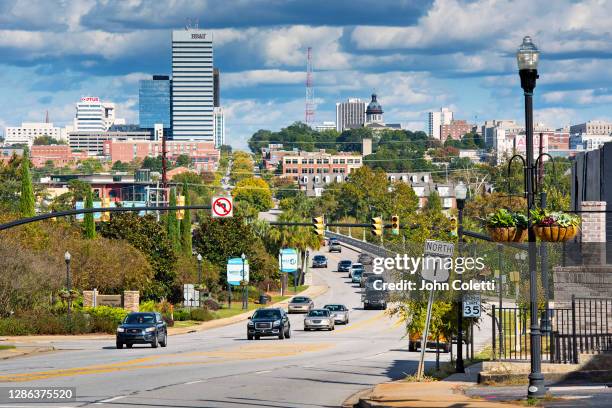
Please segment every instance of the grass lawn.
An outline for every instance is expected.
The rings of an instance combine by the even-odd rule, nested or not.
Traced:
[[[0,345],[0,350],[4,350],[13,349],[16,347],[12,345]]]
[[[200,325],[202,322],[191,320],[187,320],[185,321],[175,321],[173,327],[177,328],[188,327],[196,325]]]

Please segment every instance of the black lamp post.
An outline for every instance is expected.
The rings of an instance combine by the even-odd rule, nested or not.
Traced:
[[[243,309],[246,310],[248,309],[248,284],[245,280],[245,266],[246,256],[243,252],[241,256],[242,262],[242,272],[243,294]]]
[[[201,254],[198,253],[197,257],[198,265],[198,283],[199,287],[198,291],[199,295],[198,297],[199,305],[201,308],[201,303],[202,295],[201,297],[202,285],[202,258]]]
[[[532,41],[531,37],[526,36],[517,52],[517,60],[522,89],[524,90],[525,107],[526,151],[525,175],[527,191],[527,205],[529,226],[531,223],[531,211],[534,207],[535,202],[534,191],[534,180],[535,170],[533,152],[533,92],[536,85],[536,81],[539,77],[537,70],[540,52]],[[533,228],[528,229],[528,253],[530,277],[530,325],[531,371],[529,376],[528,397],[544,397],[546,390],[543,375],[541,371],[541,334],[538,319],[536,239]]]
[[[463,357],[463,290],[461,289],[459,293],[457,312],[458,335],[457,336],[457,351],[456,372],[461,373],[465,372]],[[458,229],[457,233],[458,239],[458,248],[459,256],[463,255],[462,254],[463,225],[463,212],[467,195],[467,187],[460,181],[455,187],[455,196],[457,204],[458,214]],[[461,281],[463,281],[463,276],[461,273]]]
[[[67,298],[68,304],[67,314],[69,319],[70,319],[71,313],[71,280],[70,267],[71,255],[67,250],[64,255],[64,257],[66,265],[66,284],[68,296]]]

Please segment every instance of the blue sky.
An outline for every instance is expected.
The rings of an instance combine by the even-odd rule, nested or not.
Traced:
[[[495,118],[522,119],[522,97],[513,53],[525,35],[531,35],[543,52],[535,103],[536,119],[554,127],[592,119],[609,119],[612,99],[612,34],[609,23],[612,12],[612,1],[530,0],[223,0],[0,0],[0,127],[43,119],[47,109],[53,122],[64,125],[74,117],[74,104],[81,96],[94,95],[118,104],[118,116],[138,123],[138,80],[154,74],[170,74],[170,30],[183,28],[188,18],[214,33],[215,63],[221,70],[221,101],[227,112],[227,138],[237,148],[258,128],[278,129],[304,117],[306,47],[313,46],[316,121],[334,120],[335,102],[351,97],[368,98],[374,89],[378,94],[388,122],[399,122],[417,131],[425,128],[426,112],[446,105],[455,111],[455,117],[477,122]]]

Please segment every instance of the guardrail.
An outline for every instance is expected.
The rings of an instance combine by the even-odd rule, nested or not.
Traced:
[[[360,250],[365,251],[373,255],[381,257],[394,257],[396,253],[383,248],[377,245],[354,238],[341,234],[330,231],[326,231],[325,235],[332,238],[337,238],[341,242],[345,243],[359,249]]]

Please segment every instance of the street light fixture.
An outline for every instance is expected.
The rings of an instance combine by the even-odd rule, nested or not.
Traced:
[[[455,187],[455,198],[457,203],[458,215],[458,230],[457,234],[458,238],[458,247],[459,257],[462,253],[463,223],[463,212],[467,195],[467,187],[463,182],[459,182]],[[465,372],[463,357],[463,309],[462,305],[463,297],[463,290],[460,288],[457,311],[457,322],[458,326],[457,345],[457,353],[456,372],[461,373]],[[463,281],[463,276],[461,273],[461,281]]]
[[[524,89],[525,111],[526,147],[525,174],[527,193],[527,213],[529,224],[531,226],[531,211],[534,207],[535,202],[534,191],[534,178],[535,170],[533,154],[533,92],[536,86],[536,82],[539,77],[537,71],[540,52],[530,37],[526,36],[519,48],[516,55],[522,89]],[[538,317],[536,239],[533,228],[528,229],[528,252],[530,279],[530,354],[531,369],[529,376],[528,397],[543,397],[546,392],[544,377],[541,371],[541,335]]]
[[[201,301],[202,299],[202,294],[201,296],[202,288],[202,255],[198,253],[197,257],[198,265],[198,302],[200,307],[202,307]]]
[[[64,259],[66,264],[66,284],[68,296],[67,298],[68,302],[68,306],[67,313],[69,319],[70,319],[71,313],[71,280],[70,269],[71,255],[67,250],[64,255]]]
[[[243,291],[243,309],[246,310],[248,309],[248,285],[246,281],[245,280],[245,264],[246,256],[243,252],[241,255],[242,263],[242,281],[244,286]]]

